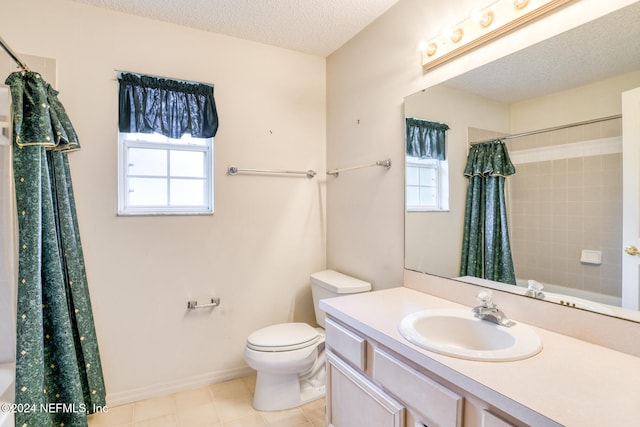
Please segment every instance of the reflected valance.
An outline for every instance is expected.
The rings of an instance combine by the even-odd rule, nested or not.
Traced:
[[[508,176],[516,173],[515,168],[509,157],[508,151],[504,142],[500,140],[491,142],[474,144],[470,147],[464,175],[469,176]]]
[[[218,128],[218,118],[212,85],[129,73],[119,73],[119,132],[136,133],[159,133],[170,138],[181,138],[185,133],[197,138],[210,138],[215,136]]]
[[[406,117],[406,155],[423,159],[430,159],[445,160],[446,156],[446,148],[445,143],[446,131],[450,128],[447,124],[429,121],[415,118]]]

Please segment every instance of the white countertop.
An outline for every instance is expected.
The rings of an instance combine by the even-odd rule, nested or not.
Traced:
[[[463,360],[424,350],[406,341],[398,332],[397,325],[403,317],[416,311],[431,308],[464,308],[465,306],[404,287],[321,300],[321,308],[334,317],[359,329],[373,339],[478,397],[498,407],[517,407],[521,405],[565,426],[630,427],[640,425],[640,358],[532,326],[542,339],[543,349],[541,353],[528,359],[510,362],[487,362]],[[509,316],[508,306],[500,308]]]

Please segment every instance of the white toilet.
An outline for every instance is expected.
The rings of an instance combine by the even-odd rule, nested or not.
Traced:
[[[305,323],[282,323],[266,327],[254,332],[248,338],[243,358],[249,366],[257,371],[257,377],[253,405],[255,409],[265,411],[281,410],[295,407],[325,396],[326,373],[324,347],[324,325],[325,313],[318,308],[320,299],[370,291],[371,287],[370,283],[330,270],[326,270],[310,275],[315,314],[317,322],[322,328],[315,328]]]

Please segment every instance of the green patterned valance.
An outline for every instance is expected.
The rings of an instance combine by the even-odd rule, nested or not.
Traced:
[[[511,161],[506,147],[503,141],[498,140],[491,142],[474,144],[470,146],[467,162],[464,173],[467,176],[508,176],[516,173],[515,168]]]
[[[5,82],[10,87],[13,109],[13,130],[15,143],[20,147],[36,145],[63,151],[72,151],[80,148],[76,133],[63,106],[57,98],[58,92],[42,79],[40,73],[30,72],[15,72],[9,75]]]
[[[443,123],[438,123],[416,118],[406,117],[406,155],[423,159],[430,159],[445,160],[446,156],[446,149],[445,142],[446,132],[450,127]]]

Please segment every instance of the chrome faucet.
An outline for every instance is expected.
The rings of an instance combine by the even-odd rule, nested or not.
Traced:
[[[534,280],[528,280],[528,288],[526,292],[525,291],[525,296],[527,296],[538,299],[545,299],[545,294],[541,291],[544,287],[543,285],[538,282]]]
[[[496,304],[492,302],[492,292],[489,290],[482,290],[477,294],[476,298],[480,303],[480,305],[473,308],[473,312],[477,318],[487,321],[495,323],[502,326],[509,327],[514,326],[516,323],[507,318],[507,317],[501,310],[497,308]]]

